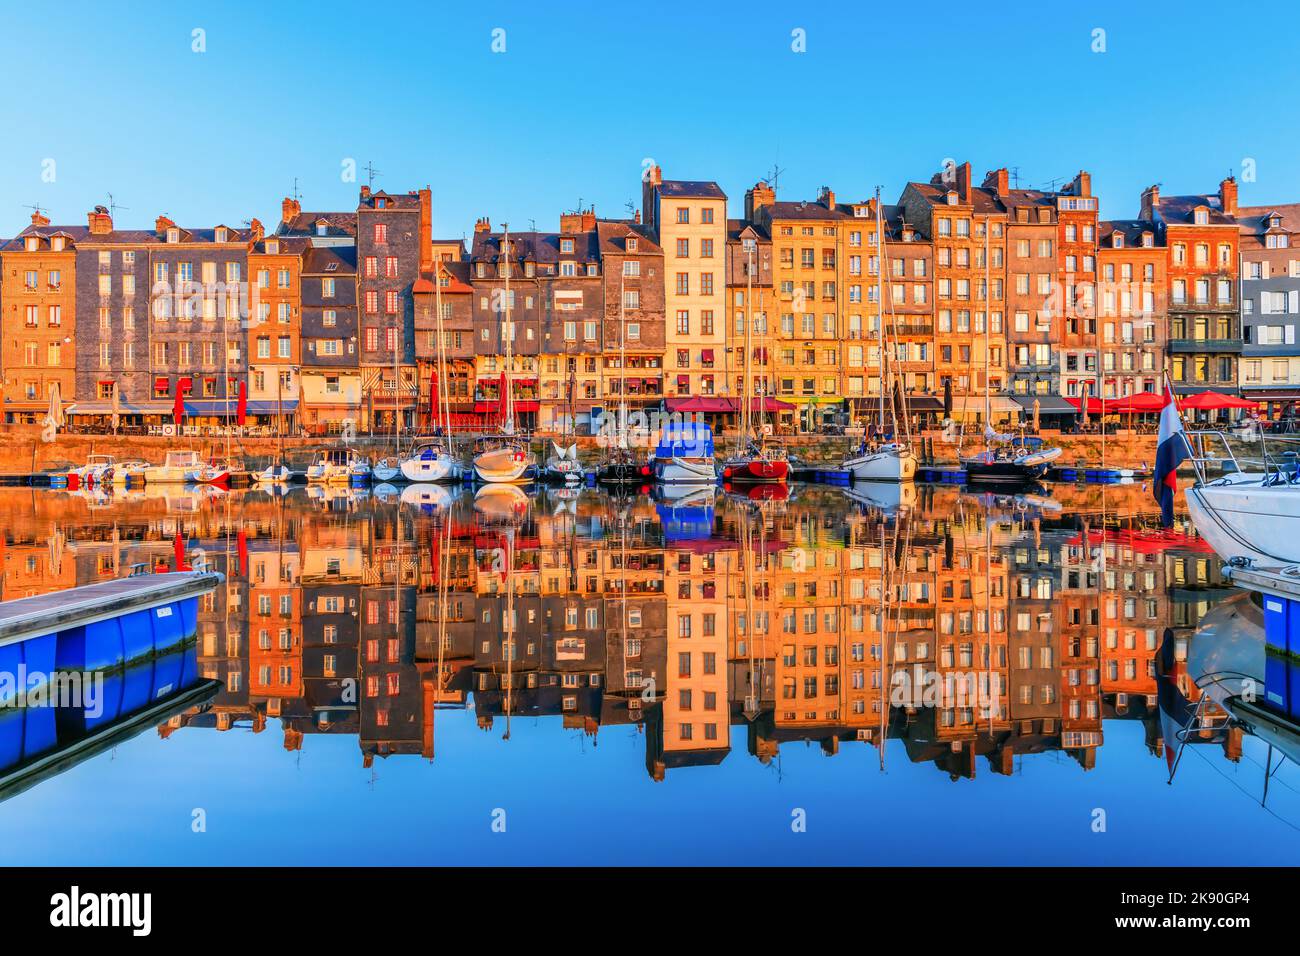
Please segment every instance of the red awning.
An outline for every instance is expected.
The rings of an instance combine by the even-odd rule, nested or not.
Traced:
[[[706,349],[701,351],[701,358],[704,363],[712,363],[714,360],[714,351],[711,349]]]
[[[1107,410],[1118,413],[1135,413],[1158,412],[1164,407],[1164,397],[1151,392],[1140,392],[1107,403]]]
[[[1179,407],[1184,410],[1195,410],[1244,409],[1258,409],[1259,402],[1215,392],[1207,391],[1202,393],[1185,398],[1178,402]]]
[[[690,378],[689,380],[689,375],[679,375],[677,379],[679,389],[680,388],[689,388]]]
[[[514,410],[518,412],[535,412],[539,410],[539,402],[532,400],[516,400],[513,404]]]

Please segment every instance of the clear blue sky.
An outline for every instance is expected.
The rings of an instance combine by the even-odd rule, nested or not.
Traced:
[[[340,181],[343,161],[374,162],[384,189],[433,188],[435,233],[447,237],[469,232],[476,217],[555,229],[558,214],[581,201],[612,217],[638,198],[643,159],[656,159],[670,178],[717,179],[739,215],[743,190],[779,162],[781,199],[812,198],[827,183],[842,197],[865,197],[879,184],[892,201],[909,179],[927,179],[947,157],[971,160],[977,178],[994,166],[1019,167],[1021,185],[1039,185],[1089,168],[1106,217],[1135,216],[1140,189],[1158,180],[1167,193],[1211,191],[1226,172],[1253,158],[1258,181],[1241,183],[1243,204],[1300,200],[1300,142],[1291,117],[1300,83],[1300,38],[1291,4],[1103,3],[973,5],[722,3],[423,4],[419,3],[33,4],[8,1],[0,43],[8,87],[0,105],[5,144],[0,169],[0,237],[19,231],[37,201],[60,223],[85,223],[85,212],[114,193],[121,226],[146,226],[162,211],[185,225],[236,224],[255,216],[273,224],[296,176],[306,208],[353,208],[358,184]],[[193,29],[206,30],[206,53],[191,52]],[[806,53],[791,52],[794,29],[806,30]],[[505,29],[505,53],[492,53],[493,29]],[[1105,53],[1091,52],[1095,28],[1105,29]],[[55,182],[41,179],[47,159],[55,160]]]

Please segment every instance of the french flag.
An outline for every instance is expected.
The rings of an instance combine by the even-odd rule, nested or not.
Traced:
[[[1174,522],[1174,502],[1177,489],[1177,473],[1179,465],[1188,459],[1188,448],[1183,431],[1182,422],[1177,410],[1171,388],[1166,386],[1163,405],[1160,414],[1153,488],[1154,496],[1161,509],[1162,525],[1166,528],[1172,527]]]

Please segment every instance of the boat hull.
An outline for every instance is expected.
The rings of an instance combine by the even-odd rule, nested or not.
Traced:
[[[598,484],[619,485],[638,485],[643,484],[651,480],[652,474],[648,466],[632,462],[611,462],[600,466],[596,472],[596,480]]]
[[[914,480],[917,467],[915,456],[909,451],[877,451],[854,457],[845,461],[844,466],[853,480],[901,483]]]
[[[459,467],[457,462],[448,455],[440,453],[434,457],[426,458],[417,457],[404,460],[401,465],[401,473],[408,481],[420,483],[435,483],[443,481],[453,481],[459,479]]]
[[[713,459],[690,459],[673,457],[655,459],[652,467],[656,481],[666,484],[699,484],[716,482],[716,474]]]
[[[1234,482],[1215,483],[1187,489],[1186,500],[1192,521],[1201,537],[1224,559],[1247,558],[1260,567],[1273,567],[1300,563],[1300,487],[1282,485],[1265,488],[1258,480],[1238,480]]]
[[[789,462],[783,459],[752,458],[726,462],[723,467],[723,478],[737,484],[768,483],[783,483],[788,480],[789,470]]]
[[[1036,482],[1045,477],[1049,469],[1048,463],[1023,465],[1012,461],[967,461],[963,463],[968,482],[983,482],[1009,484],[1020,484]]]
[[[474,468],[476,476],[482,481],[488,483],[526,483],[528,479],[526,474],[532,463],[531,455],[508,448],[501,448],[483,452],[474,458]]]

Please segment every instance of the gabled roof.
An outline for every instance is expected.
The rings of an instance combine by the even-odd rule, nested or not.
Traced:
[[[326,236],[335,237],[356,237],[356,214],[354,210],[347,212],[300,212],[287,222],[281,221],[275,231],[277,235],[317,235],[317,224],[323,221],[327,224]]]
[[[1300,203],[1289,203],[1267,206],[1239,207],[1235,217],[1243,233],[1264,235],[1270,229],[1268,221],[1271,216],[1277,216],[1281,220],[1279,230],[1287,232],[1300,232]]]
[[[309,238],[300,236],[283,236],[276,234],[272,234],[252,244],[249,254],[269,254],[266,247],[268,241],[279,242],[279,255],[300,255],[310,247]]]
[[[1112,235],[1118,231],[1122,234],[1124,248],[1141,248],[1143,232],[1152,234],[1152,246],[1163,247],[1162,239],[1152,222],[1139,219],[1126,219],[1124,220],[1103,220],[1098,222],[1099,247],[1103,250],[1113,248]]]
[[[561,261],[599,262],[596,230],[570,234],[535,232],[510,233],[510,242],[515,262],[557,263]],[[503,233],[475,232],[469,260],[476,262],[498,263],[503,258],[502,243],[504,237]],[[572,253],[561,253],[560,248],[560,238],[572,240],[575,246]]]
[[[744,238],[752,238],[759,242],[770,241],[770,235],[767,229],[763,224],[740,219],[728,219],[727,226],[727,241],[738,241]]]
[[[798,201],[796,202],[775,202],[765,207],[771,220],[833,221],[853,217],[838,206],[833,209],[815,201]]]
[[[1195,211],[1203,206],[1208,212],[1207,225],[1235,225],[1234,218],[1224,213],[1217,193],[1180,196],[1160,196],[1157,208],[1160,216],[1168,225],[1196,225],[1194,219]]]
[[[925,201],[933,207],[949,208],[947,198],[949,192],[957,192],[956,185],[942,183],[941,174],[937,174],[929,183],[911,182],[906,185]],[[981,186],[971,186],[969,201],[961,204],[959,196],[959,205],[969,205],[975,213],[990,215],[1005,213],[1006,209],[994,190]]]
[[[355,246],[311,246],[305,251],[302,271],[303,275],[324,275],[355,276],[357,269],[357,254]]]
[[[643,255],[662,254],[662,249],[654,239],[652,234],[644,225],[628,220],[613,220],[597,219],[597,237],[598,249],[601,255],[609,254],[620,255],[628,254],[626,243],[629,237],[636,236],[638,247],[634,254]]]
[[[50,239],[56,236],[60,236],[70,241],[73,246],[81,239],[88,234],[88,226],[44,226],[30,225],[20,233],[11,239],[0,243],[0,252],[16,252],[25,251],[26,239],[33,236],[38,238],[43,251],[48,250]]]

